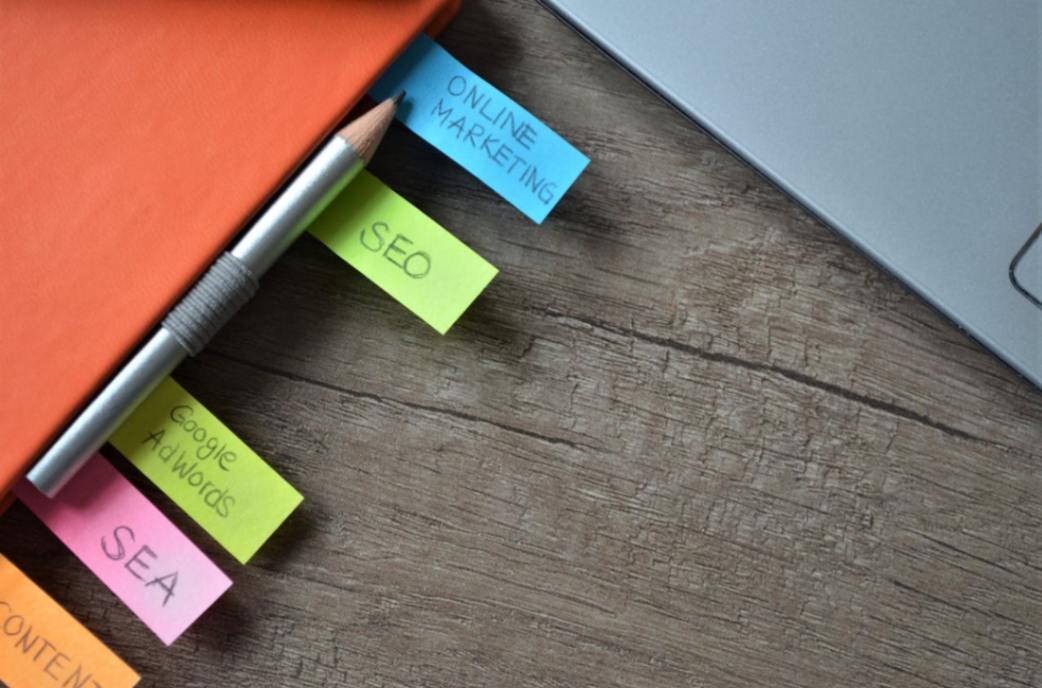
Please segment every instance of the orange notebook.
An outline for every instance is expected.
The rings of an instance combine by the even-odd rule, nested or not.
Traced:
[[[457,9],[459,0],[9,0],[0,7],[0,399],[0,496],[23,474],[252,216],[326,136],[419,31],[437,32]]]

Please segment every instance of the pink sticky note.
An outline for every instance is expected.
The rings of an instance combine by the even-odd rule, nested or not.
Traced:
[[[167,645],[173,643],[231,584],[230,579],[102,456],[95,454],[54,499],[49,499],[24,480],[13,488],[18,497]]]

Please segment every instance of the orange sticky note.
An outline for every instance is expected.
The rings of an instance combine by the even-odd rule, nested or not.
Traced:
[[[12,688],[35,688],[52,685],[115,688],[132,687],[138,683],[140,677],[118,657],[0,553],[0,680]]]

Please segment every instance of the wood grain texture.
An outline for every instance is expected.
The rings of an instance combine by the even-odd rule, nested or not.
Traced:
[[[448,335],[441,338],[311,239],[299,242],[268,276],[260,294],[201,357],[183,365],[175,377],[283,473],[307,498],[301,509],[247,567],[237,565],[120,459],[118,465],[219,561],[236,584],[178,644],[166,650],[19,505],[0,520],[2,549],[156,686],[840,686],[1042,686],[1042,396],[539,7],[526,0],[470,1],[443,37],[444,45],[586,152],[594,162],[541,229],[402,128],[393,128],[373,171],[500,268],[501,275]]]

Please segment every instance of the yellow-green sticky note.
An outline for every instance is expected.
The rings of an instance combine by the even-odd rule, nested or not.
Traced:
[[[444,334],[497,274],[497,269],[410,203],[368,172],[363,171],[319,216],[308,230],[338,255],[440,333]]]
[[[246,563],[301,502],[303,497],[260,457],[175,381],[168,377],[163,380],[108,440],[154,483],[240,562]]]

